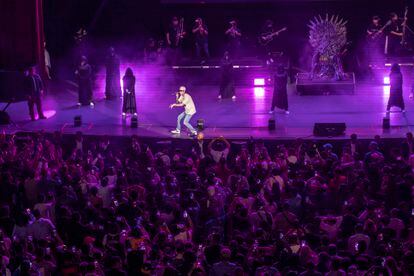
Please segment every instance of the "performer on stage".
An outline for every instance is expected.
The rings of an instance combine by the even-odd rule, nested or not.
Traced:
[[[391,13],[390,16],[391,23],[387,29],[387,40],[385,49],[385,53],[389,55],[390,56],[398,56],[400,53],[402,48],[401,47],[401,42],[403,35],[401,23],[397,14],[395,13]]]
[[[195,42],[196,54],[197,58],[201,59],[201,52],[203,52],[205,60],[206,58],[207,60],[210,56],[209,52],[208,37],[208,29],[201,18],[197,18],[195,21],[195,25],[192,30],[192,32],[195,36]],[[204,60],[201,62],[203,63],[206,61]]]
[[[166,40],[168,48],[167,55],[167,64],[172,65],[177,64],[180,58],[182,53],[181,52],[182,50],[183,40],[186,34],[185,30],[184,29],[184,20],[182,17],[180,20],[176,17],[174,16],[171,21],[171,23],[166,34]]]
[[[285,111],[285,114],[288,115],[289,114],[288,107],[287,85],[288,78],[287,73],[283,66],[279,66],[274,76],[274,90],[273,95],[272,104],[269,114],[273,114],[276,107]]]
[[[229,52],[225,51],[223,59],[222,57],[221,65],[222,73],[221,79],[220,88],[218,99],[227,98],[232,98],[232,100],[236,100],[235,91],[234,81],[233,70],[233,64],[229,56]]]
[[[94,104],[92,100],[92,85],[91,80],[92,72],[91,67],[88,63],[86,56],[82,56],[81,61],[76,71],[75,70],[75,74],[77,77],[78,81],[78,85],[79,101],[77,105],[79,106],[84,105],[89,105],[94,108]]]
[[[29,109],[29,113],[32,121],[35,121],[34,106],[35,105],[37,106],[38,118],[41,119],[47,119],[43,114],[41,97],[43,93],[44,86],[40,76],[36,73],[35,68],[31,67],[28,72],[28,74],[25,81],[25,85],[28,104]]]
[[[242,35],[240,29],[238,28],[237,21],[233,20],[229,22],[229,28],[225,31],[227,46],[227,50],[233,58],[237,57],[238,56],[241,43],[240,41]]]
[[[105,94],[106,100],[110,100],[118,98],[121,96],[120,77],[120,60],[113,47],[109,47],[109,53],[107,57],[105,66],[106,68],[106,83]]]
[[[367,44],[367,52],[366,52],[369,62],[376,61],[378,61],[383,56],[384,48],[384,36],[383,31],[384,27],[382,26],[380,22],[380,18],[377,16],[373,16],[370,24],[367,29],[367,40],[366,38]]]
[[[276,31],[273,21],[269,19],[267,19],[261,29],[261,33],[259,35],[260,37],[266,35],[274,33]],[[272,41],[267,42],[261,46],[262,51],[261,56],[266,59],[268,58],[269,54],[275,50],[275,44],[274,40],[270,40]]]
[[[405,106],[403,96],[403,77],[398,64],[393,64],[391,68],[391,72],[389,76],[390,80],[390,95],[387,106],[387,116],[390,112],[391,107],[395,106],[400,108],[403,113],[405,113]]]
[[[132,114],[133,116],[137,116],[136,102],[135,93],[135,77],[131,68],[128,67],[123,78],[123,87],[124,91],[123,98],[122,117],[125,118],[127,113],[128,114]]]
[[[171,109],[175,107],[184,107],[184,111],[178,115],[177,120],[177,125],[176,129],[171,131],[171,133],[176,134],[180,134],[181,132],[181,121],[184,119],[183,123],[188,129],[193,136],[198,134],[194,128],[193,128],[189,121],[190,121],[192,116],[196,113],[196,110],[195,105],[191,96],[187,93],[186,92],[186,87],[182,86],[179,88],[179,92],[176,95],[176,103],[170,105]]]

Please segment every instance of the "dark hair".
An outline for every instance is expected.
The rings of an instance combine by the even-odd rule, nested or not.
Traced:
[[[125,75],[123,76],[128,77],[133,77],[134,75],[132,69],[129,67],[128,67],[125,72]]]

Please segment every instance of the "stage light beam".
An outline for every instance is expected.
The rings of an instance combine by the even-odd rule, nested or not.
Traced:
[[[254,86],[264,86],[265,84],[265,79],[263,78],[254,78]]]
[[[255,86],[254,91],[255,98],[263,98],[265,95],[265,89],[262,87],[256,87]]]

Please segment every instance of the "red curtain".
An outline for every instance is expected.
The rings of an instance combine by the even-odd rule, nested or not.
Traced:
[[[0,69],[13,70],[20,70],[28,67],[37,65],[41,73],[44,73],[44,49],[43,45],[44,39],[43,16],[43,0],[0,0]]]

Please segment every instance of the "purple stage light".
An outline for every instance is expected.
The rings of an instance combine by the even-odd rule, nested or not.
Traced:
[[[265,89],[262,87],[254,87],[254,94],[256,98],[263,98],[265,94]]]
[[[389,96],[390,92],[390,86],[389,85],[385,85],[384,87],[383,85],[383,92],[384,96]]]
[[[254,78],[254,86],[264,86],[265,84],[265,79],[263,78]]]

